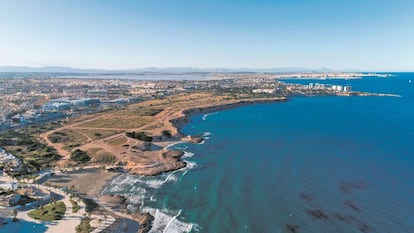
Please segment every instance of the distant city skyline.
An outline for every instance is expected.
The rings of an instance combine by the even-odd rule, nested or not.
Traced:
[[[56,66],[64,66],[85,69],[104,69],[115,70],[138,69],[150,67],[176,67],[250,69],[295,68],[370,71],[414,71],[414,26],[414,2],[407,0],[388,1],[384,0],[334,0],[330,1],[316,0],[268,0],[254,1],[250,0],[176,1],[121,1],[99,0],[83,1],[78,0],[46,1],[18,1],[0,0],[0,66],[31,66],[35,67]]]

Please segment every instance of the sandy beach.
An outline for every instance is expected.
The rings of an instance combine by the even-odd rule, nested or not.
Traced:
[[[102,191],[106,186],[108,182],[112,180],[115,177],[121,173],[108,171],[104,169],[85,169],[83,170],[79,170],[61,173],[56,174],[51,177],[47,180],[47,184],[53,186],[72,188],[77,191],[85,194],[92,197],[99,197]]]

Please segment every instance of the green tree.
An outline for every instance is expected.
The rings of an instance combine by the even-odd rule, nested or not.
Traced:
[[[162,132],[162,136],[167,138],[171,138],[172,136],[171,131],[169,130],[163,130]]]
[[[13,214],[12,212],[13,216],[13,221],[16,221],[17,219],[17,213],[18,213],[16,209],[13,209]]]

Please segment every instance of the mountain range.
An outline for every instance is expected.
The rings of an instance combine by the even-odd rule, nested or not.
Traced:
[[[225,72],[266,72],[270,73],[283,72],[334,72],[336,71],[326,68],[315,69],[301,68],[262,68],[264,69],[256,68],[204,68],[182,67],[165,67],[167,68],[152,67],[136,69],[113,70],[107,69],[85,69],[69,67],[59,66],[31,67],[29,66],[0,66],[0,72],[7,73],[75,73],[119,73],[182,73]],[[356,71],[354,70],[348,70],[346,72]],[[344,70],[336,72],[345,72]]]

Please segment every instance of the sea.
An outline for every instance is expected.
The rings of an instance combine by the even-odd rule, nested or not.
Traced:
[[[133,211],[147,211],[155,216],[152,233],[209,232],[222,232],[329,233],[334,232],[345,233],[362,232],[407,233],[414,232],[414,73],[394,73],[392,77],[384,78],[369,77],[351,80],[332,79],[328,80],[282,80],[286,82],[306,84],[311,82],[340,85],[351,85],[354,90],[381,93],[397,94],[402,97],[344,97],[337,96],[315,97],[293,97],[287,102],[251,105],[212,113],[192,116],[190,123],[181,128],[183,133],[191,135],[202,135],[206,140],[201,144],[175,144],[171,148],[185,150],[186,168],[154,177],[124,174],[119,176],[106,188],[105,193],[122,194],[128,197],[128,207]]]

